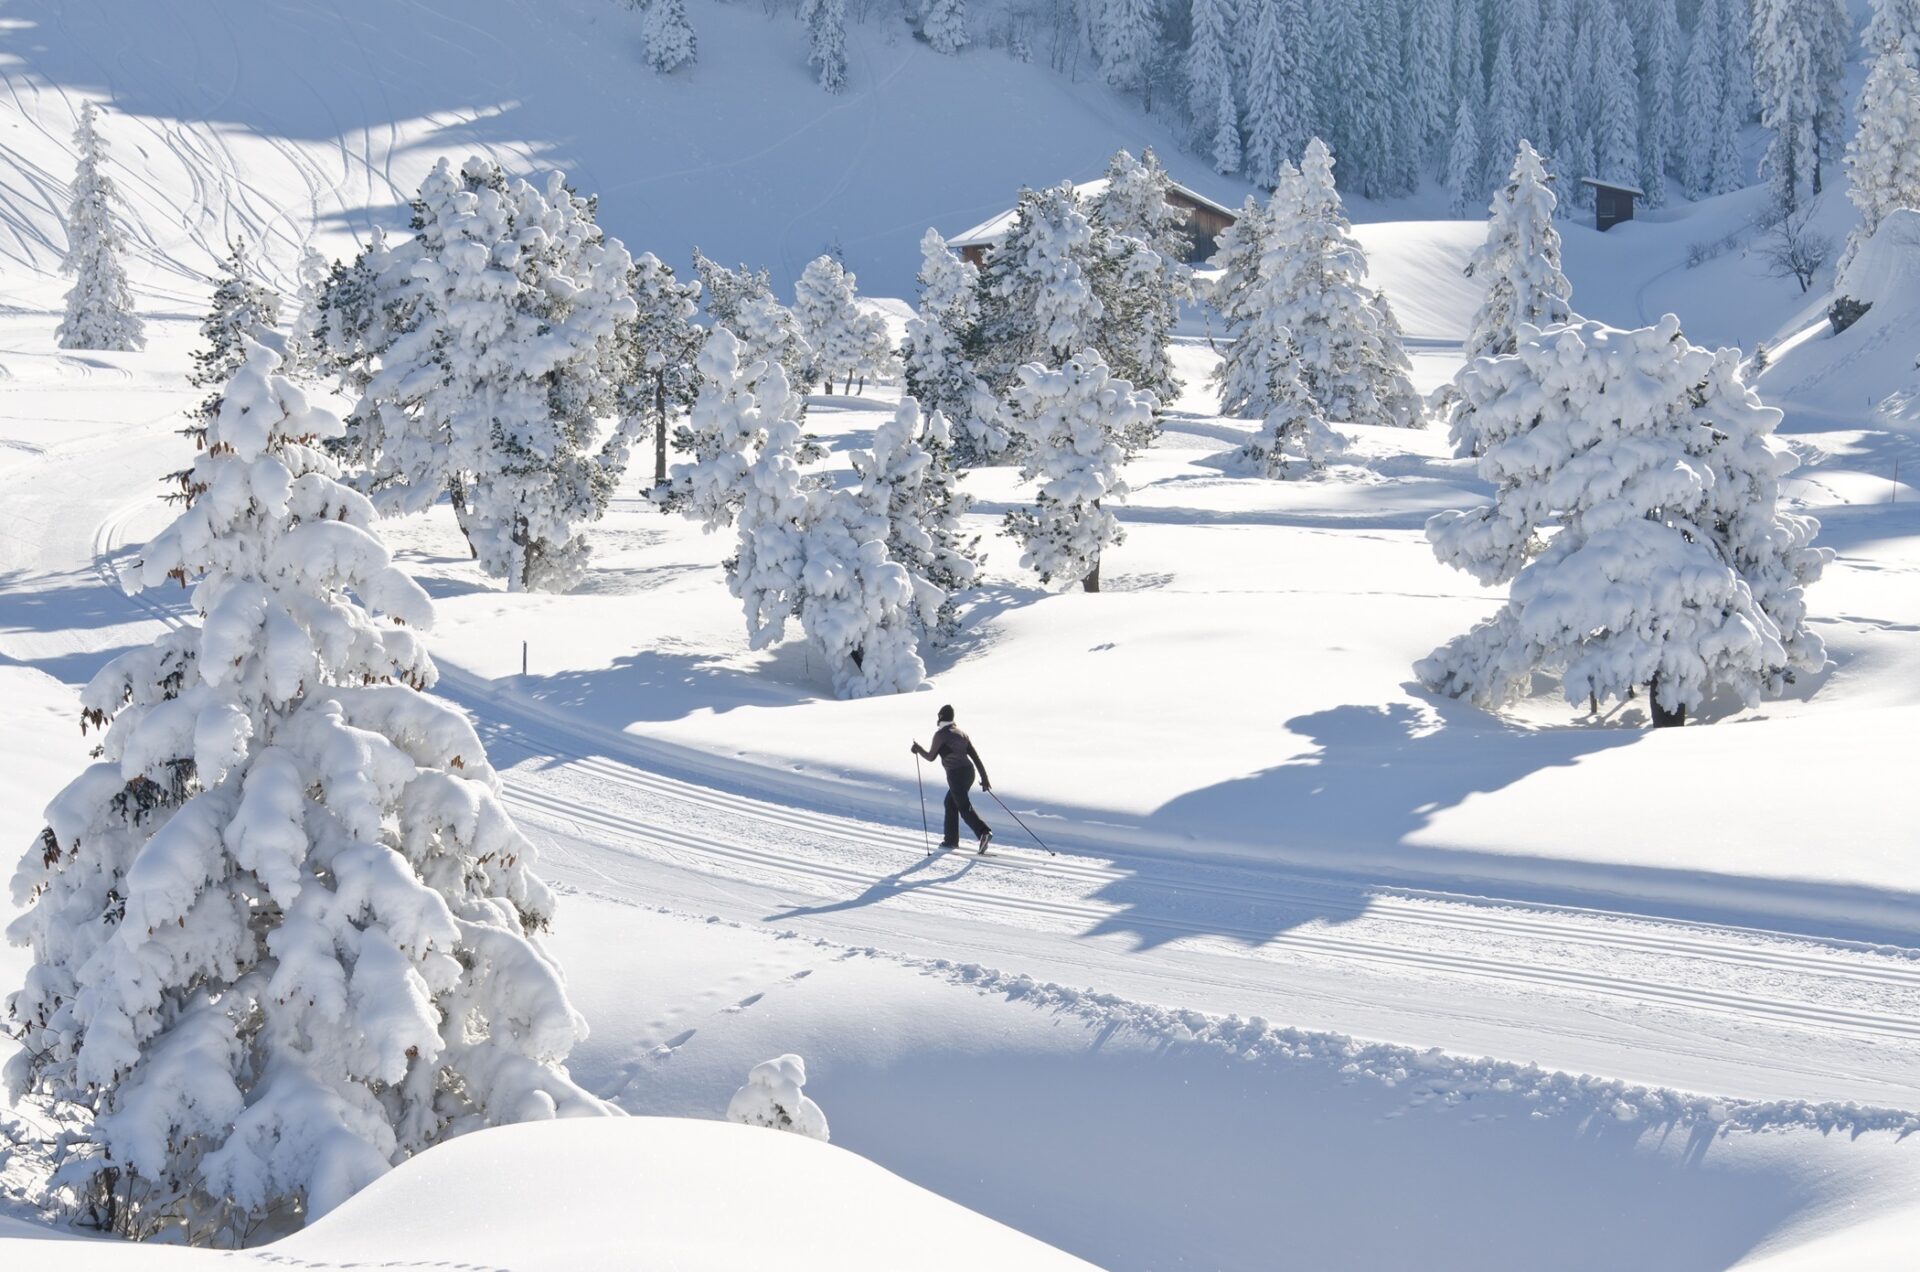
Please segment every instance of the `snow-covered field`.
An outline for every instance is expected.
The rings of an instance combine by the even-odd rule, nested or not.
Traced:
[[[678,1122],[489,1132],[430,1153],[259,1260],[491,1266],[702,1266],[701,1233],[740,1236],[724,1266],[771,1266],[837,1213],[846,1266],[1070,1266],[1001,1224],[1104,1267],[1900,1268],[1920,1236],[1920,889],[1907,775],[1920,717],[1920,449],[1912,444],[1914,314],[1891,301],[1839,339],[1791,282],[1768,278],[1738,241],[1754,191],[1594,231],[1564,228],[1577,310],[1630,325],[1676,309],[1697,341],[1768,342],[1775,362],[1758,380],[1806,465],[1788,484],[1839,554],[1810,600],[1833,665],[1784,700],[1652,734],[1632,708],[1592,722],[1545,692],[1503,717],[1432,697],[1413,683],[1411,663],[1491,610],[1494,595],[1435,562],[1422,523],[1485,492],[1440,432],[1346,428],[1354,456],[1319,483],[1230,477],[1219,463],[1253,425],[1215,417],[1203,385],[1215,356],[1197,323],[1177,349],[1188,391],[1128,478],[1134,490],[1101,595],[1043,593],[1002,538],[927,693],[840,703],[799,642],[752,653],[719,565],[729,545],[650,509],[631,480],[598,527],[589,581],[570,596],[508,595],[472,568],[446,508],[385,525],[400,560],[436,599],[441,691],[472,713],[563,903],[551,944],[594,1031],[571,1060],[578,1081],[633,1114],[717,1119],[752,1063],[797,1051],[843,1152]],[[996,57],[954,62],[856,27],[854,90],[824,99],[752,7],[702,5],[698,74],[666,95],[641,77],[626,9],[594,0],[519,6],[346,1],[327,8],[12,5],[0,57],[0,191],[6,283],[0,318],[0,843],[25,846],[47,799],[85,760],[73,693],[105,659],[178,621],[180,595],[125,596],[119,578],[170,513],[157,491],[192,449],[177,433],[208,272],[228,233],[255,237],[282,280],[308,242],[336,254],[397,209],[436,157],[478,148],[513,166],[564,165],[616,234],[683,267],[692,245],[792,274],[836,239],[868,292],[905,294],[926,224],[954,231],[1001,207],[1018,182],[1090,176],[1141,121],[1101,91]],[[59,210],[74,102],[106,97],[151,343],[141,354],[57,352]],[[1476,294],[1459,273],[1480,225],[1381,219],[1359,234],[1408,334],[1423,391],[1449,378]],[[977,739],[1004,799],[1059,855],[1044,855],[988,800],[1001,841],[991,857],[924,856],[909,741],[950,701]],[[168,1252],[32,1244],[50,1237],[21,1202],[37,1171],[30,1106],[0,1116],[1,1263],[151,1263]],[[812,398],[808,421],[839,475],[900,392]],[[970,475],[983,535],[1023,496],[1010,470]],[[777,136],[726,87],[746,76],[789,107]],[[255,55],[296,29],[309,55],[292,64]],[[510,52],[497,34],[512,11],[539,28]],[[1690,269],[1689,248],[1733,236],[1735,246]],[[18,982],[23,952],[0,948],[0,985]]]

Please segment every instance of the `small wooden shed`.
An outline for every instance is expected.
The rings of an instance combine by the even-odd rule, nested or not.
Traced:
[[[1620,222],[1633,220],[1635,200],[1644,197],[1644,191],[1633,185],[1590,177],[1582,178],[1582,184],[1594,190],[1595,228],[1603,232]]]
[[[1185,263],[1199,265],[1214,254],[1219,234],[1235,222],[1236,214],[1230,209],[1180,184],[1170,182],[1166,197],[1167,204],[1187,212],[1186,228],[1193,245]],[[1006,237],[1015,221],[1017,209],[1010,209],[948,240],[948,246],[977,266],[983,264],[987,251]],[[1104,178],[1075,185],[1075,193],[1084,204],[1104,194],[1108,182]]]

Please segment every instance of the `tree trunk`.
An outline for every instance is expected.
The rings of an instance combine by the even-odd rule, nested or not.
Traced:
[[[477,559],[478,553],[468,528],[468,509],[466,500],[464,479],[458,474],[449,479],[448,489],[451,503],[456,515],[456,521],[467,544],[471,559]]]
[[[656,421],[655,454],[655,486],[665,485],[667,481],[667,419],[663,373],[656,376],[655,397]]]
[[[1674,710],[1667,710],[1660,701],[1658,676],[1655,676],[1648,684],[1648,700],[1652,724],[1655,728],[1684,726],[1686,718],[1686,709],[1684,705]]]
[[[1100,580],[1100,562],[1096,558],[1092,570],[1081,580],[1084,591],[1091,593],[1097,593],[1101,591]]]
[[[851,371],[847,371],[843,387],[842,394],[847,395],[851,394],[852,388],[853,375]]]

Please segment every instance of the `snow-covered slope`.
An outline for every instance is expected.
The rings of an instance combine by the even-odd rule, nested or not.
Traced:
[[[50,272],[65,241],[56,216],[72,163],[67,143],[81,102],[101,101],[119,178],[140,223],[134,283],[158,302],[193,307],[229,236],[246,235],[286,280],[310,236],[326,255],[342,255],[374,225],[404,226],[407,202],[437,157],[480,151],[515,172],[557,167],[602,201],[601,222],[628,244],[684,269],[695,244],[717,259],[766,265],[786,287],[812,257],[836,245],[872,294],[908,295],[927,226],[955,232],[1009,205],[1018,186],[1098,176],[1114,148],[1156,145],[1182,181],[1233,205],[1246,190],[1182,154],[1166,125],[1115,94],[984,47],[943,58],[913,37],[897,15],[850,23],[848,91],[829,96],[810,77],[802,25],[755,4],[692,0],[687,7],[700,41],[697,66],[662,78],[641,61],[640,14],[617,0],[326,0],[322,3],[154,5],[143,0],[23,0],[7,7],[0,101],[0,257],[16,269]]]

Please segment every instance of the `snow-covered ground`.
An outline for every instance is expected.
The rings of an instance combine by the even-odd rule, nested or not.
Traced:
[[[1104,1267],[1895,1268],[1920,1237],[1920,886],[1906,776],[1920,720],[1920,456],[1912,445],[1914,320],[1890,304],[1846,337],[1825,335],[1822,298],[1770,277],[1747,251],[1753,191],[1597,232],[1564,228],[1576,309],[1621,324],[1679,311],[1694,339],[1775,350],[1760,382],[1808,465],[1789,483],[1840,555],[1810,599],[1834,666],[1785,700],[1655,735],[1629,711],[1590,722],[1547,692],[1500,718],[1419,691],[1410,664],[1493,608],[1493,595],[1433,561],[1421,524],[1484,493],[1438,432],[1347,429],[1355,459],[1318,483],[1279,484],[1226,475],[1219,462],[1252,425],[1212,416],[1200,328],[1178,350],[1189,391],[1128,477],[1135,490],[1102,595],[1044,595],[997,538],[959,643],[934,657],[930,693],[843,704],[798,643],[753,654],[718,565],[729,545],[649,509],[631,483],[598,528],[589,583],[568,597],[506,595],[471,569],[445,508],[387,526],[403,562],[437,599],[442,690],[473,713],[564,902],[553,944],[595,1033],[574,1053],[574,1075],[633,1114],[717,1118],[752,1063],[798,1051],[840,1144],[919,1186]],[[157,484],[191,449],[177,429],[207,272],[231,232],[256,237],[282,279],[308,241],[334,254],[397,208],[435,157],[479,148],[514,166],[563,164],[627,242],[683,266],[692,245],[791,274],[836,238],[868,291],[905,291],[927,223],[954,230],[1000,208],[1018,182],[1091,175],[1143,125],[1104,93],[986,53],[954,63],[856,26],[852,92],[826,99],[755,6],[693,5],[703,61],[666,92],[634,57],[634,14],[607,2],[341,4],[329,6],[12,5],[0,70],[0,245],[9,283],[0,315],[0,844],[25,846],[48,797],[85,759],[72,693],[104,659],[177,621],[178,595],[126,598],[116,575],[169,515]],[[772,1235],[830,1210],[926,1225],[912,1267],[949,1248],[1007,1267],[1054,1257],[856,1161],[781,1138],[793,1193],[714,1178],[776,1167],[743,1133],[652,1123],[609,1146],[496,1133],[430,1153],[273,1255],[314,1262],[668,1266],[683,1223]],[[111,97],[115,174],[130,197],[149,349],[137,355],[56,352],[58,220],[73,102]],[[1408,333],[1422,390],[1450,377],[1475,292],[1459,274],[1478,224],[1381,220],[1358,231]],[[940,702],[956,703],[1010,806],[1060,854],[1045,856],[988,800],[1001,844],[990,858],[924,857],[911,756]],[[808,418],[839,474],[898,395],[883,385],[858,398],[814,397]],[[553,1216],[507,1233],[482,1229],[501,1162],[556,1191]],[[1023,494],[1008,470],[971,475],[982,534]],[[18,1201],[38,1163],[3,1144],[30,1107],[0,1119],[0,1195]],[[295,31],[309,55],[292,63],[256,55]],[[530,1231],[608,1241],[525,1252]],[[45,1235],[17,1204],[0,1240]],[[458,1191],[476,1208],[451,1214],[417,1200]],[[735,100],[744,75],[787,109]],[[498,37],[510,14],[538,29],[510,47]],[[18,981],[21,951],[2,949],[0,985]]]

